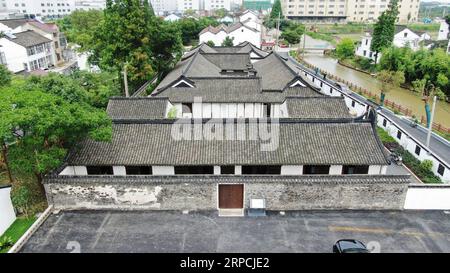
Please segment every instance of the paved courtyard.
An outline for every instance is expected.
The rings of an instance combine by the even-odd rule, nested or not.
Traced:
[[[380,252],[450,252],[450,214],[437,211],[418,212],[414,211],[393,212],[367,211],[321,211],[289,212],[284,216],[274,213],[266,217],[252,218],[218,218],[217,212],[199,213],[184,215],[180,212],[105,212],[78,211],[74,212],[63,212],[51,216],[32,237],[21,251],[26,252],[69,252],[74,249],[83,252],[330,252],[334,241],[343,238],[352,238],[360,240],[374,248],[380,247]]]

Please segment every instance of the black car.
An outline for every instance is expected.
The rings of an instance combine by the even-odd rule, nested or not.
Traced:
[[[344,239],[337,241],[333,246],[333,253],[370,253],[370,251],[366,248],[365,244],[359,241],[352,239]]]

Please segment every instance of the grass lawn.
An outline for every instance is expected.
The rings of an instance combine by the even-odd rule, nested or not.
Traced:
[[[15,222],[10,226],[2,236],[0,236],[0,241],[2,241],[4,237],[9,237],[12,239],[13,243],[16,243],[20,238],[36,220],[36,217],[31,217],[27,218],[23,217],[21,218],[17,218]],[[10,249],[3,249],[5,250],[0,250],[0,253],[5,253]]]

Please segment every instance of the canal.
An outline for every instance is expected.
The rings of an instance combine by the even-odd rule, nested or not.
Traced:
[[[337,63],[337,60],[321,54],[315,53],[306,53],[304,57],[305,61],[329,73],[339,77],[345,79],[374,93],[380,93],[381,83],[375,78],[367,74],[348,68]],[[405,107],[409,108],[413,113],[416,116],[420,119],[421,116],[425,116],[424,103],[421,99],[420,95],[403,88],[395,88],[386,94],[386,99],[393,101],[400,104]],[[435,115],[434,122],[439,123],[448,128],[450,127],[450,104],[442,101],[438,101]]]

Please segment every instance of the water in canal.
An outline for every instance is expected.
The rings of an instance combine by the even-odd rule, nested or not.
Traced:
[[[305,56],[305,60],[309,63],[318,67],[321,69],[339,77],[345,79],[374,93],[379,93],[381,83],[375,78],[369,75],[343,66],[337,63],[337,60],[328,57],[321,54],[311,53],[307,53]],[[386,98],[412,110],[413,114],[420,118],[420,116],[425,116],[424,103],[421,99],[421,96],[408,90],[401,88],[396,88],[387,93]],[[450,127],[450,104],[442,101],[438,101],[435,115],[434,122],[439,123],[446,127]]]

